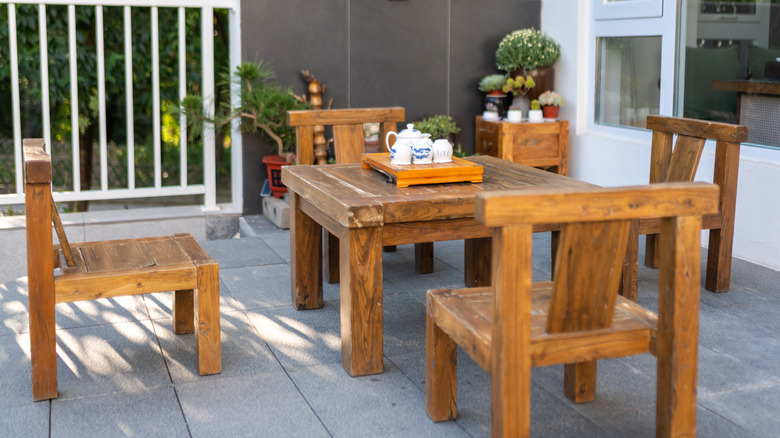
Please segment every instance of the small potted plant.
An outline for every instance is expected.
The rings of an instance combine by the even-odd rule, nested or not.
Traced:
[[[230,122],[235,119],[240,120],[239,129],[244,134],[258,134],[273,144],[276,153],[267,155],[262,160],[267,165],[269,179],[274,196],[282,197],[287,189],[281,182],[281,166],[294,163],[295,156],[293,152],[296,143],[295,130],[286,123],[287,111],[294,110],[307,109],[311,107],[288,88],[281,87],[273,81],[273,72],[267,65],[261,62],[245,62],[238,66],[232,75],[225,73],[220,76],[219,86],[224,88],[222,101],[216,103],[216,114],[212,116],[204,113],[202,95],[186,95],[178,107],[171,110],[176,117],[183,112],[186,116],[188,132],[191,138],[201,136],[205,122],[213,123],[216,130],[220,131],[229,128]],[[230,108],[230,88],[233,83],[241,85],[241,100],[236,108]]]
[[[507,95],[502,90],[506,82],[506,76],[502,74],[492,74],[486,76],[481,79],[478,86],[479,90],[485,93],[484,108],[485,112],[490,113],[495,113],[497,119],[505,115],[507,104]],[[493,118],[492,114],[488,115],[483,115],[486,119]]]
[[[539,104],[539,100],[535,99],[530,102],[530,109],[528,113],[528,122],[539,122],[543,121],[543,113]]]
[[[542,90],[553,88],[553,74],[552,65],[560,58],[560,46],[555,40],[539,30],[528,28],[515,31],[505,36],[500,42],[496,51],[496,64],[499,69],[508,73],[511,77],[532,75],[539,86],[528,95],[532,99],[536,99]]]
[[[558,117],[560,108],[566,104],[566,99],[558,93],[554,91],[546,91],[540,95],[538,99],[543,111],[544,118],[553,119],[557,119]]]

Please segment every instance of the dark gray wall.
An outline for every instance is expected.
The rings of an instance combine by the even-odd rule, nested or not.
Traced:
[[[499,40],[510,31],[527,27],[540,27],[540,0],[333,0],[323,1],[301,0],[253,0],[242,2],[242,45],[244,60],[265,60],[273,65],[279,82],[293,87],[295,93],[304,93],[306,88],[299,70],[308,70],[328,86],[323,100],[327,104],[332,98],[332,108],[399,106],[406,107],[407,120],[411,121],[438,114],[449,114],[463,130],[455,139],[468,151],[474,151],[474,117],[480,113],[483,95],[476,89],[479,78],[496,71],[494,53]],[[260,162],[268,147],[256,138],[244,136],[244,212],[260,212],[259,190],[266,173]]]

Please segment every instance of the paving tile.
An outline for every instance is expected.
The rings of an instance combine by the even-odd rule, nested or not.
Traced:
[[[778,271],[736,258],[732,258],[732,270],[730,279],[732,284],[741,285],[746,286],[762,296],[769,300],[780,300],[780,284],[778,284]]]
[[[172,329],[172,323],[171,319],[154,320],[155,331],[157,335],[172,379],[174,383],[188,382],[270,371],[281,370],[281,366],[243,312],[222,312],[221,317],[221,340],[222,372],[216,375],[200,376],[197,369],[195,342],[195,334],[176,335]]]
[[[55,306],[57,327],[66,329],[82,327],[96,326],[131,321],[138,321],[149,320],[149,314],[142,294],[112,298],[68,303],[60,303]]]
[[[533,380],[578,412],[587,418],[592,419],[604,416],[611,416],[622,412],[641,409],[654,404],[656,393],[656,382],[636,369],[616,359],[607,359],[598,362],[598,369],[596,395],[594,402],[575,404],[565,397],[563,390],[563,365],[556,365],[537,368],[533,376]]]
[[[44,401],[35,403],[29,402],[26,405],[6,407],[3,408],[3,413],[0,417],[0,434],[9,437],[39,437],[48,436],[49,432],[50,401]]]
[[[328,432],[297,389],[283,371],[277,371],[251,375],[217,379],[177,385],[177,393],[192,437],[251,436],[288,437],[329,437]]]
[[[384,374],[352,378],[348,375],[339,364],[300,368],[290,371],[290,377],[332,435],[336,437],[380,437],[413,436],[417,437],[468,436],[455,422],[433,423],[425,412],[424,393],[393,365],[386,360]]]
[[[17,406],[27,406],[33,404],[32,397],[30,352],[30,334],[20,334],[13,336],[6,336],[0,337],[0,379],[0,407],[3,411],[7,408]]]
[[[51,437],[100,436],[188,437],[189,435],[173,386],[165,386],[137,392],[124,392],[74,399],[56,399],[52,401],[51,421],[52,425]]]
[[[233,239],[206,241],[199,242],[206,252],[220,264],[220,270],[228,268],[233,268],[262,265],[270,265],[284,263],[284,260],[260,238],[243,238],[239,239]]]
[[[384,354],[388,356],[414,352],[424,355],[425,349],[425,336],[426,322],[424,301],[409,294],[397,294],[383,297]]]
[[[170,384],[171,382],[151,321],[139,321],[57,331],[58,345],[58,378],[59,400],[92,396],[124,391],[139,392],[152,388]]]
[[[780,378],[780,363],[775,355],[766,353],[780,351],[780,337],[776,332],[754,324],[751,320],[738,317],[702,303],[700,307],[700,345],[722,354],[729,356],[749,365],[775,378]]]
[[[780,332],[780,301],[763,301],[764,302],[754,304],[744,305],[734,305],[721,307],[721,310],[730,314],[751,322],[751,323],[770,330],[776,333]]]
[[[0,338],[21,333],[25,333],[29,331],[28,292],[27,276],[17,280],[2,284],[0,284],[0,322]]]
[[[775,384],[760,387],[748,388],[727,393],[701,400],[699,404],[716,414],[732,422],[758,437],[776,437],[780,428],[780,416],[778,416],[778,406],[780,406],[780,384]]]
[[[340,317],[337,311],[333,307],[327,306],[321,309],[298,311],[289,306],[264,309],[257,309],[247,312],[250,321],[262,338],[266,342],[285,369],[289,370],[293,368],[324,364],[337,363],[341,366],[341,352]]]
[[[772,377],[761,371],[733,357],[719,353],[704,347],[699,347],[697,394],[699,400],[743,388],[770,385],[780,383],[779,379]],[[652,379],[656,380],[657,361],[655,357],[649,354],[645,354],[618,359],[622,362],[642,372]]]
[[[162,293],[147,294],[143,295],[146,306],[149,313],[150,319],[162,319],[171,317],[173,292],[160,292]],[[220,312],[230,312],[239,311],[244,308],[232,295],[229,289],[224,282],[220,279]]]
[[[653,406],[641,410],[625,412],[617,415],[596,418],[592,420],[605,432],[599,436],[619,438],[630,437],[640,438],[645,437],[650,438],[655,437],[656,421],[656,410]],[[726,438],[750,436],[746,430],[714,413],[700,406],[697,406],[697,415],[696,432],[699,437]]]
[[[288,264],[275,265],[255,266],[220,270],[220,277],[235,301],[230,301],[231,307],[245,310],[284,306],[292,307],[291,293],[290,268]]]

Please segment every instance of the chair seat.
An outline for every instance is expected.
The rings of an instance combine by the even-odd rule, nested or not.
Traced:
[[[571,332],[548,335],[546,328],[553,282],[534,283],[532,290],[531,341],[533,366],[542,366],[560,363],[572,363],[601,358],[620,357],[648,352],[654,353],[657,328],[657,316],[631,301],[618,296],[612,326],[606,329],[588,331],[586,336],[592,339],[582,345],[583,332]],[[490,349],[493,323],[492,290],[489,286],[456,290],[446,289],[433,290],[428,293],[429,308],[437,325],[458,344],[485,370],[489,370]]]
[[[57,246],[55,250],[61,274],[55,277],[55,298],[57,303],[176,290],[193,289],[197,287],[197,263],[216,263],[194,240],[189,234],[177,234],[172,236],[92,242],[72,243],[71,247],[75,263],[75,267],[68,267],[63,250]]]

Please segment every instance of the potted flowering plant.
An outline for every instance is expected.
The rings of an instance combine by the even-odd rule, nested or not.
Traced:
[[[539,30],[528,28],[514,31],[503,38],[499,44],[496,53],[496,63],[498,68],[509,73],[511,77],[533,75],[539,88],[528,95],[532,99],[537,98],[540,92],[536,90],[551,89],[553,84],[553,75],[551,67],[560,57],[560,46],[555,40]]]
[[[558,93],[554,91],[546,91],[539,96],[539,102],[542,107],[544,118],[558,119],[559,109],[566,104],[566,99]]]

